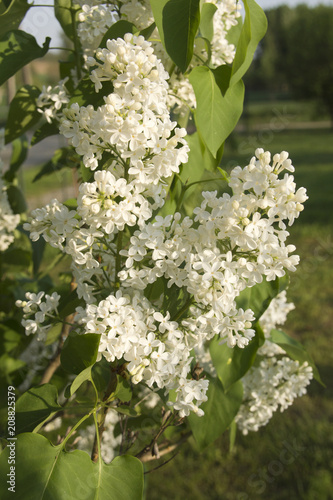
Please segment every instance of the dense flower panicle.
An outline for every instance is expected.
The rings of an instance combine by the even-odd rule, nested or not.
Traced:
[[[244,388],[243,402],[236,418],[237,425],[245,435],[250,431],[256,431],[262,426],[266,425],[276,410],[283,411],[292,404],[294,399],[305,394],[307,386],[313,377],[313,369],[306,362],[301,365],[287,357],[283,349],[269,340],[271,330],[285,323],[288,314],[295,306],[287,301],[286,290],[273,299],[260,320],[266,339],[264,344],[259,348],[257,354],[261,360],[259,367],[253,367],[245,375],[242,380]]]
[[[94,172],[94,182],[81,184],[77,210],[70,210],[55,200],[48,206],[33,212],[34,219],[24,227],[31,231],[31,239],[36,240],[41,234],[50,244],[64,249],[73,259],[72,269],[78,284],[78,294],[89,305],[77,315],[86,332],[101,333],[100,353],[109,361],[124,359],[135,384],[143,381],[150,387],[176,390],[177,398],[173,405],[184,417],[192,410],[201,415],[200,404],[206,398],[207,384],[206,380],[193,381],[189,379],[192,348],[199,351],[202,345],[217,334],[230,347],[245,347],[254,336],[252,323],[255,319],[252,310],[237,309],[235,298],[247,287],[285,274],[285,269],[293,271],[298,259],[288,254],[295,248],[285,245],[287,234],[283,220],[276,211],[271,218],[270,213],[273,204],[277,204],[286,218],[293,221],[302,208],[297,204],[306,200],[305,192],[294,202],[295,184],[289,182],[289,174],[285,174],[281,182],[278,176],[284,169],[293,170],[286,153],[275,156],[270,166],[270,155],[259,149],[249,165],[243,169],[237,167],[230,174],[235,194],[218,196],[216,191],[203,193],[203,202],[194,212],[194,221],[188,217],[182,219],[179,213],[164,217],[156,216],[154,221],[150,222],[152,214],[143,195],[137,195],[124,178],[117,178],[108,170]],[[179,322],[162,313],[159,302],[151,303],[144,297],[144,289],[162,278],[166,280],[168,288],[175,285],[189,297],[186,315]],[[116,266],[114,237],[127,226],[138,227],[131,238],[129,248],[119,251],[125,262],[118,275],[114,274]],[[97,303],[94,296],[98,289],[110,287],[105,278],[105,269],[111,269],[108,280],[115,282],[119,277],[123,290]],[[266,315],[267,330],[278,319],[271,310]],[[283,305],[285,297],[281,296],[274,304]],[[32,331],[37,325],[30,323],[25,326]],[[284,318],[290,307],[284,307]]]
[[[313,377],[313,371],[306,361],[301,365],[296,361],[284,356],[280,360],[273,356],[262,360],[259,367],[251,368],[242,380],[244,389],[244,400],[236,417],[235,420],[242,433],[246,434],[250,431],[256,431],[262,426],[266,425],[273,415],[278,409],[282,412],[292,404],[295,398],[304,395],[307,387]]]
[[[277,206],[291,224],[302,209],[300,202],[306,200],[305,190],[300,190],[295,194],[295,185],[290,183],[288,173],[280,183],[277,173],[283,168],[277,154],[270,167],[270,156],[259,149],[249,165],[242,170],[239,166],[231,172],[231,183],[236,193],[232,196],[225,194],[218,198],[217,192],[204,192],[202,205],[194,210],[196,228],[189,216],[180,221],[180,214],[159,218],[136,231],[130,240],[131,244],[128,249],[121,252],[126,258],[126,267],[119,275],[124,287],[131,287],[142,290],[162,276],[168,280],[168,288],[174,284],[180,288],[184,287],[201,308],[191,307],[192,316],[186,319],[186,326],[197,336],[204,336],[207,340],[217,334],[226,339],[230,347],[237,345],[244,348],[255,333],[250,327],[254,317],[250,311],[237,310],[235,300],[241,291],[262,281],[264,277],[269,281],[284,275],[286,271],[294,271],[299,260],[298,256],[289,255],[296,247],[284,244],[287,234],[283,218],[278,215],[270,216],[273,204]],[[287,160],[286,153],[281,153],[285,168],[291,169],[291,163]],[[148,261],[151,265],[137,266],[142,261]],[[251,169],[253,182],[248,181]],[[286,193],[285,185],[292,186]],[[267,174],[261,174],[264,168]],[[295,197],[300,201],[293,202]]]
[[[76,208],[71,210],[56,200],[32,213],[32,220],[24,225],[34,242],[42,237],[51,245],[70,255],[72,259],[71,269],[77,284],[77,295],[86,302],[86,307],[77,309],[76,322],[81,332],[102,334],[98,353],[112,363],[123,359],[135,385],[142,382],[152,389],[175,390],[176,398],[172,405],[183,417],[192,412],[203,415],[199,405],[207,399],[208,380],[191,380],[191,363],[193,350],[199,355],[205,343],[216,335],[231,348],[247,346],[255,334],[252,324],[255,319],[253,310],[237,308],[236,298],[246,288],[266,280],[272,280],[296,269],[299,256],[291,255],[296,247],[285,244],[288,236],[287,224],[291,225],[299,214],[307,197],[304,188],[296,190],[291,162],[285,152],[271,158],[270,153],[258,149],[246,168],[236,167],[230,174],[230,186],[233,193],[202,192],[202,204],[194,209],[192,218],[177,213],[163,217],[154,215],[154,211],[164,205],[167,181],[187,159],[188,148],[185,138],[186,132],[171,121],[167,101],[168,92],[167,73],[153,51],[152,45],[141,36],[126,34],[124,39],[108,40],[106,48],[96,50],[96,57],[88,57],[87,64],[97,93],[105,81],[112,82],[114,92],[104,97],[104,104],[96,109],[90,105],[80,107],[77,103],[62,111],[60,130],[83,160],[84,165],[94,172],[91,180],[80,185]],[[26,333],[45,333],[47,327],[42,324],[48,315],[52,317],[57,310],[48,306],[50,297],[29,297],[31,304],[24,305]],[[174,288],[180,301],[179,311],[172,316],[167,294]],[[156,288],[165,291],[149,301],[146,296],[156,282]]]
[[[111,40],[107,41],[107,48],[97,51],[97,59],[89,58],[87,63],[94,68],[91,72],[91,78],[96,87],[96,92],[100,89],[103,81],[113,81],[114,93],[105,97],[105,104],[96,110],[92,106],[80,107],[75,103],[66,111],[59,130],[75,148],[77,153],[83,156],[85,167],[96,170],[104,152],[108,152],[115,157],[108,170],[115,176],[114,184],[122,178],[122,187],[126,178],[127,188],[137,196],[141,193],[153,199],[152,210],[162,205],[165,194],[161,181],[179,170],[180,164],[187,161],[188,147],[184,138],[187,131],[176,127],[176,122],[172,122],[166,103],[167,91],[168,86],[166,80],[168,76],[160,62],[153,53],[152,45],[141,36],[136,37],[128,33],[123,39]]]
[[[188,415],[190,411],[201,413],[199,406],[201,402],[206,400],[206,393],[208,386],[208,382],[204,380],[195,381],[186,379],[191,369],[190,348],[187,344],[187,338],[186,334],[177,322],[171,320],[168,312],[165,317],[158,311],[154,307],[140,291],[125,293],[120,290],[114,295],[110,295],[96,305],[92,304],[87,306],[86,310],[78,310],[78,321],[85,326],[85,332],[102,334],[99,349],[99,356],[103,355],[108,361],[112,362],[123,358],[127,363],[127,370],[131,374],[133,383],[145,382],[149,387],[157,387],[169,391],[175,388],[177,395],[177,399],[172,405],[183,416]]]
[[[80,1],[83,10],[79,14],[78,32],[82,46],[85,51],[86,58],[92,55],[98,48],[103,36],[114,22],[121,20],[125,20],[135,25],[139,31],[152,25],[154,19],[149,0],[123,0],[119,6],[115,3],[91,2]],[[237,24],[241,8],[238,0],[208,0],[217,7],[213,19],[214,36],[211,42],[210,63],[215,67],[225,64],[231,64],[235,55],[235,47],[227,39],[227,35],[230,29]],[[169,84],[170,88],[167,99],[169,107],[173,107],[178,114],[184,113],[188,107],[195,108],[196,101],[193,89],[187,78],[179,73],[174,73]],[[154,50],[166,68],[172,67],[172,63],[161,42],[155,41],[160,39],[160,35],[156,27],[152,35]],[[207,48],[200,38],[195,41],[194,48],[194,54],[191,64],[192,68],[201,58],[208,59]]]

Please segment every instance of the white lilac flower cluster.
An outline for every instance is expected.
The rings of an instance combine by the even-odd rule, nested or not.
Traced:
[[[123,39],[109,40],[106,49],[97,50],[96,59],[88,58],[88,64],[93,68],[89,77],[95,83],[96,93],[101,88],[103,81],[112,81],[114,92],[105,97],[105,104],[96,110],[92,106],[80,107],[76,104],[64,111],[65,118],[61,122],[60,131],[83,157],[84,165],[92,170],[97,168],[104,152],[112,153],[115,158],[109,169],[117,178],[122,177],[124,186],[137,194],[145,192],[147,196],[151,196],[159,206],[163,192],[160,182],[162,178],[166,178],[179,171],[179,165],[187,160],[188,147],[183,138],[186,134],[186,130],[176,128],[176,122],[171,122],[166,100],[168,86],[166,80],[168,76],[160,62],[153,53],[152,45],[141,36],[136,37],[128,33]]]
[[[2,177],[2,174],[4,165],[0,155],[0,251],[4,251],[13,243],[14,239],[14,235],[13,233],[20,221],[20,215],[14,214],[8,200],[7,189],[6,185]],[[0,129],[0,154],[4,147],[4,129]]]
[[[57,85],[53,86],[43,86],[41,94],[38,97],[36,101],[37,108],[40,113],[44,115],[48,123],[50,123],[54,120],[59,121],[62,116],[62,109],[69,103],[70,99],[69,94],[66,88],[66,84],[68,80],[68,76],[66,78],[60,81]]]
[[[93,50],[97,49],[106,31],[114,24],[117,19],[116,15],[114,11],[114,6],[110,5],[105,5],[95,2],[92,5],[85,2],[82,6],[82,10],[78,16],[78,34],[82,47],[85,51],[86,55],[93,55]]]
[[[77,319],[80,323],[85,325],[85,332],[102,334],[99,349],[99,359],[103,355],[108,361],[112,362],[123,358],[127,363],[127,369],[132,377],[132,382],[136,384],[143,380],[150,388],[156,387],[168,392],[174,389],[177,395],[176,401],[170,404],[183,416],[188,415],[191,410],[200,415],[204,414],[199,408],[200,403],[207,399],[206,394],[208,387],[208,381],[203,379],[198,381],[186,379],[191,370],[190,346],[187,339],[186,334],[176,321],[171,321],[169,312],[164,316],[158,311],[140,291],[128,292],[118,290],[115,294],[111,294],[97,305],[91,304],[87,306],[86,310],[79,310]]]
[[[192,352],[217,334],[230,347],[245,347],[254,335],[252,310],[237,309],[235,300],[242,290],[266,279],[272,280],[285,274],[285,270],[294,271],[299,257],[290,254],[296,247],[284,244],[287,237],[286,223],[292,224],[302,209],[307,196],[303,187],[297,191],[292,175],[282,171],[294,171],[286,152],[272,157],[259,148],[246,168],[238,167],[231,172],[230,183],[234,195],[204,192],[202,205],[194,210],[193,220],[178,214],[153,218],[153,210],[163,205],[165,197],[164,179],[179,171],[180,164],[187,161],[188,146],[183,138],[186,132],[171,121],[166,102],[167,91],[166,72],[154,54],[150,43],[129,33],[124,39],[108,40],[107,48],[97,51],[96,58],[88,58],[92,79],[98,93],[103,81],[113,81],[114,92],[105,97],[105,104],[96,110],[92,106],[80,107],[76,104],[65,110],[60,129],[83,159],[84,164],[94,172],[94,181],[81,183],[76,209],[71,210],[54,199],[45,207],[32,212],[32,220],[24,225],[33,241],[43,238],[72,257],[72,271],[76,280],[78,296],[86,301],[86,308],[78,309],[76,319],[81,332],[101,333],[99,353],[109,361],[124,360],[134,383],[144,382],[147,386],[175,392],[175,400],[171,404],[183,417],[193,411],[202,416],[200,405],[205,400],[209,381],[191,379]],[[181,302],[176,312],[169,310],[168,299],[172,286]],[[36,314],[35,320],[25,320],[28,332],[37,331],[41,322]],[[150,301],[148,291],[155,284],[160,293]],[[30,298],[40,308],[39,317],[43,312],[39,305],[41,297]],[[102,156],[106,152],[109,159],[106,163]]]
[[[217,9],[214,15],[213,20],[214,35],[211,43],[212,45],[211,63],[216,67],[225,64],[230,64],[233,62],[235,55],[235,46],[227,41],[227,36],[230,29],[238,23],[238,19],[241,15],[240,11],[241,7],[240,3],[236,0],[210,0],[210,2],[216,5]]]
[[[79,1],[82,8],[79,17],[78,32],[82,46],[85,51],[85,56],[91,56],[98,47],[105,33],[117,20],[125,20],[134,24],[138,30],[142,30],[152,25],[154,19],[149,0],[123,0],[119,5],[115,3],[91,2]],[[216,6],[216,11],[213,18],[214,33],[211,45],[210,63],[215,67],[228,63],[232,63],[235,55],[235,46],[227,41],[227,35],[230,29],[237,24],[241,8],[238,0],[206,0],[200,3],[210,3]],[[187,78],[180,74],[173,73],[169,83],[170,89],[168,96],[168,105],[171,107],[175,106],[175,110],[180,114],[184,113],[188,107],[195,108],[196,101],[193,89]],[[165,68],[171,68],[172,63],[161,42],[154,41],[154,51],[162,61]],[[208,58],[206,45],[197,41],[194,46],[194,55],[191,66],[196,65],[202,57]],[[155,40],[161,38],[156,27],[151,37]]]
[[[26,300],[16,300],[16,306],[23,309],[24,316],[22,322],[22,324],[25,328],[26,335],[37,334],[37,340],[45,340],[47,332],[51,327],[50,323],[42,324],[52,319],[59,317],[57,308],[60,300],[60,295],[55,292],[49,295],[42,291],[37,294],[28,292],[26,294]],[[31,319],[32,315],[34,319]]]
[[[227,341],[229,347],[235,346],[244,347],[255,334],[250,325],[254,318],[251,310],[237,309],[235,300],[242,290],[261,282],[264,277],[269,281],[284,275],[286,270],[294,272],[299,259],[298,255],[290,255],[296,248],[292,245],[284,245],[288,234],[284,218],[291,224],[303,208],[302,204],[307,198],[305,188],[300,188],[296,193],[293,177],[286,173],[282,179],[277,176],[285,169],[294,170],[286,152],[274,156],[271,164],[271,155],[259,148],[248,166],[243,169],[236,167],[231,173],[230,185],[235,193],[231,196],[225,193],[219,198],[216,191],[203,193],[204,200],[199,208],[194,209],[194,221],[188,217],[181,220],[179,215],[156,218],[155,222],[148,223],[131,237],[129,248],[120,252],[127,258],[125,264],[126,268],[119,273],[123,286],[142,290],[162,276],[166,279],[170,288],[173,284],[184,289],[192,296],[195,303],[191,308],[191,316],[181,323],[191,333],[198,344],[218,334]]]
[[[268,340],[271,330],[285,323],[288,314],[295,306],[287,301],[286,291],[284,291],[271,301],[270,305],[259,320],[266,338],[265,342],[258,350],[257,354],[261,360],[259,366],[254,366],[245,375],[242,380],[244,389],[243,402],[237,415],[236,422],[242,433],[246,434],[250,431],[256,431],[261,427],[267,424],[277,410],[283,411],[292,404],[294,399],[306,393],[306,388],[313,377],[313,369],[306,362],[301,365],[296,361],[290,359],[282,348]]]
[[[261,361],[259,367],[252,367],[246,374],[242,380],[244,389],[243,402],[235,419],[237,425],[244,435],[251,431],[258,431],[259,428],[267,424],[277,410],[283,411],[291,405],[296,397],[303,396],[306,392],[306,388],[313,377],[313,371],[306,361],[301,366],[298,361],[295,361],[285,356],[280,359],[274,356],[265,358]]]

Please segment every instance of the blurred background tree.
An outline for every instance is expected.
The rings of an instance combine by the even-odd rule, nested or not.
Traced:
[[[325,106],[333,124],[333,8],[321,5],[312,9],[305,5],[300,5],[294,9],[284,6],[273,9],[267,12],[269,31],[261,43],[257,58],[254,65],[250,68],[246,81],[248,88],[253,91],[261,90],[279,92],[290,92],[294,98],[306,99],[311,98],[318,98]]]

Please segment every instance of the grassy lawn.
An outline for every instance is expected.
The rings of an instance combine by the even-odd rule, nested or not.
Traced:
[[[306,396],[299,398],[286,412],[276,414],[267,426],[258,432],[243,436],[238,434],[235,448],[230,455],[227,433],[206,451],[200,455],[189,442],[169,464],[148,476],[147,500],[185,500],[254,500],[258,499],[287,500],[332,500],[333,483],[331,473],[333,466],[333,436],[329,422],[333,420],[332,347],[333,301],[333,149],[332,130],[280,130],[268,135],[264,133],[236,134],[229,140],[223,160],[223,168],[229,168],[237,164],[245,166],[257,146],[275,153],[284,150],[288,151],[295,167],[295,177],[297,185],[306,187],[309,197],[304,211],[291,229],[291,239],[301,257],[301,263],[295,276],[291,276],[291,283],[288,294],[297,307],[290,314],[285,330],[303,343],[311,353],[319,369],[326,389],[313,380]]]

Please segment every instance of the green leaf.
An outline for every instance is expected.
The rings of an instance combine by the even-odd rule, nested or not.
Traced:
[[[74,148],[68,147],[63,147],[55,151],[52,159],[44,164],[38,174],[34,177],[33,182],[35,182],[42,178],[43,176],[52,174],[58,172],[64,168],[78,168],[80,164],[80,159],[79,155],[75,152]]]
[[[161,41],[164,46],[164,42],[163,21],[163,10],[166,4],[169,0],[150,0],[151,9],[152,9],[155,22],[158,29]]]
[[[7,188],[7,192],[8,200],[14,214],[20,214],[26,211],[27,209],[27,205],[24,197],[22,192],[19,187],[12,185]]]
[[[10,248],[5,251],[2,255],[2,263],[13,266],[22,266],[28,269],[32,261],[32,256],[31,251],[20,248],[14,248]]]
[[[270,340],[282,348],[293,360],[298,360],[301,366],[305,361],[312,367],[313,371],[313,376],[321,385],[325,386],[321,379],[320,375],[312,357],[306,350],[301,343],[287,335],[285,332],[279,330],[273,329],[270,333]]]
[[[213,22],[213,18],[217,8],[213,3],[204,3],[202,6],[200,16],[200,32],[204,38],[211,42],[214,34]]]
[[[242,291],[236,299],[237,307],[244,310],[251,309],[254,313],[257,322],[259,319],[269,306],[271,301],[280,293],[285,290],[289,283],[289,278],[287,274],[284,277],[276,279],[272,281],[267,281],[264,277],[264,281]]]
[[[119,375],[117,375],[117,379],[118,381],[116,389],[113,396],[123,402],[129,402],[132,398],[132,392],[130,384],[124,378]]]
[[[140,31],[140,35],[144,37],[148,41],[154,31],[156,27],[156,23],[154,21],[151,25],[144,29]]]
[[[92,368],[92,377],[96,387],[98,391],[105,393],[106,389],[109,388],[111,393],[115,391],[117,384],[117,377],[116,373],[111,371],[111,365],[103,356],[100,361],[95,363]]]
[[[25,160],[27,155],[28,149],[28,141],[25,135],[21,137],[14,140],[12,144],[12,154],[9,168],[4,175],[4,177],[7,182],[11,182],[15,179],[17,171]]]
[[[30,239],[33,253],[33,271],[34,277],[38,272],[39,268],[43,259],[46,243],[44,239],[45,238],[38,238],[40,239],[34,242]]]
[[[258,328],[255,337],[250,341],[249,345],[243,348],[236,346],[233,348],[229,348],[226,343],[219,345],[220,339],[219,337],[214,338],[209,344],[209,348],[212,360],[218,376],[222,383],[225,390],[228,390],[234,383],[242,378],[252,365],[256,356],[257,351],[262,342],[261,330]]]
[[[231,74],[231,67],[226,65],[222,65],[218,67],[213,69],[212,68],[213,75],[214,73],[215,80],[222,93],[222,95],[225,95],[229,87],[230,80]]]
[[[75,89],[69,102],[69,106],[73,104],[73,103],[77,103],[81,106],[93,105],[96,109],[100,105],[106,104],[103,97],[108,95],[113,92],[113,86],[111,81],[102,82],[102,89],[100,89],[98,93],[95,90],[95,86],[93,82],[89,78],[85,78],[80,81],[78,85]]]
[[[92,373],[91,375],[92,366],[88,366],[88,367],[78,374],[74,380],[70,388],[70,395],[72,396],[79,388],[84,382],[88,380],[92,380]]]
[[[241,115],[243,109],[244,91],[244,86],[241,80],[227,90],[224,97],[215,79],[214,74],[208,67],[196,67],[191,72],[189,78],[195,92],[197,103],[197,108],[195,114],[195,120],[197,128],[200,134],[211,153],[216,158],[218,152],[225,140],[233,130],[237,123]]]
[[[51,39],[47,37],[42,48],[38,45],[35,38],[31,35],[21,30],[14,30],[7,33],[0,39],[0,86],[5,82],[19,70],[34,59],[42,57],[47,53]]]
[[[83,163],[81,163],[80,171],[80,175],[83,182],[92,182],[94,178],[94,172],[92,172],[89,168],[85,167]]]
[[[63,451],[63,445],[53,446],[44,436],[34,433],[25,433],[18,436],[16,443],[16,484],[14,497],[18,500],[54,499],[59,500],[142,500],[143,490],[143,466],[137,458],[125,455],[116,458],[108,465],[103,462],[93,463],[86,452],[79,450],[68,452]],[[0,456],[0,471],[4,478],[8,472],[8,462],[10,450],[7,446]],[[9,483],[2,481],[0,487],[0,496],[2,500],[10,500],[14,494],[8,490]]]
[[[64,202],[64,205],[70,210],[76,210],[78,205],[77,204],[77,198],[71,198],[65,201],[67,202]]]
[[[10,380],[9,375],[11,375],[18,370],[24,367],[26,364],[25,362],[19,359],[10,356],[6,353],[0,357],[0,378],[5,377],[9,383]]]
[[[121,405],[113,408],[113,409],[119,413],[132,417],[136,417],[138,416],[138,412],[134,409],[129,407],[130,406],[123,405]]]
[[[134,24],[125,20],[119,20],[114,24],[110,27],[104,35],[102,40],[99,46],[101,48],[105,48],[106,46],[107,40],[111,39],[124,38],[125,33],[134,33],[138,31]]]
[[[59,314],[60,318],[65,319],[67,315],[68,316],[75,312],[76,307],[80,306],[85,302],[78,298],[76,290],[72,290],[68,295],[62,297],[59,304],[58,309]]]
[[[0,20],[1,30],[3,34],[7,33],[9,31],[16,30],[19,26],[25,15],[31,6],[28,2],[28,0],[12,0],[9,5],[0,16]]]
[[[38,143],[44,139],[52,135],[57,135],[59,132],[59,127],[56,123],[52,122],[53,123],[45,122],[40,128],[36,130],[31,140],[31,146],[32,146]]]
[[[5,353],[9,353],[15,349],[20,343],[22,339],[22,334],[17,331],[17,325],[13,325],[6,323],[8,324],[0,324],[0,351],[1,355]],[[15,331],[12,326],[16,327]]]
[[[63,324],[59,322],[51,326],[51,327],[47,332],[45,343],[46,347],[48,345],[50,345],[59,339],[62,330]]]
[[[219,379],[206,376],[209,381],[209,386],[207,394],[208,398],[200,407],[205,413],[201,418],[191,412],[188,418],[189,424],[194,436],[194,438],[200,450],[202,450],[215,441],[230,426],[238,411],[242,401],[243,393],[243,388],[241,382],[239,381],[232,385],[226,393]]]
[[[173,61],[184,73],[192,59],[193,51],[194,39],[198,29],[200,21],[200,0],[169,0],[165,5],[163,9],[163,20],[164,44],[167,52]]]
[[[82,335],[72,332],[67,338],[64,344],[61,354],[61,365],[67,372],[78,374],[95,363],[97,356],[100,338],[100,334],[84,334]]]
[[[42,422],[53,413],[55,413],[63,408],[58,404],[58,395],[56,387],[51,384],[45,384],[40,386],[31,388],[21,396],[18,399],[16,405],[16,430],[17,434],[24,432],[31,432]]]
[[[217,186],[224,187],[223,178],[218,178],[217,168],[221,160],[223,152],[223,144],[217,154],[215,159],[203,142],[198,131],[193,134],[188,135],[186,139],[190,148],[189,159],[187,163],[183,165],[180,177],[183,183],[187,186],[182,202],[182,206],[184,207],[187,214],[191,216],[194,208],[200,204],[202,200],[202,191],[208,189],[215,189]],[[194,185],[190,184],[197,183]]]
[[[72,0],[54,0],[54,13],[56,18],[59,22],[63,30],[70,40],[74,41],[74,31],[72,15],[72,10],[75,17],[79,9],[74,9]]]
[[[36,86],[25,85],[18,90],[10,105],[5,132],[5,138],[6,144],[21,136],[26,131],[40,120],[41,116],[37,109],[36,100],[39,96],[41,91]]]
[[[238,82],[246,72],[252,62],[254,54],[259,42],[265,35],[267,28],[267,20],[264,12],[254,0],[243,0],[245,11],[245,19],[238,42],[235,56],[232,67],[232,74],[230,84],[232,85]]]

